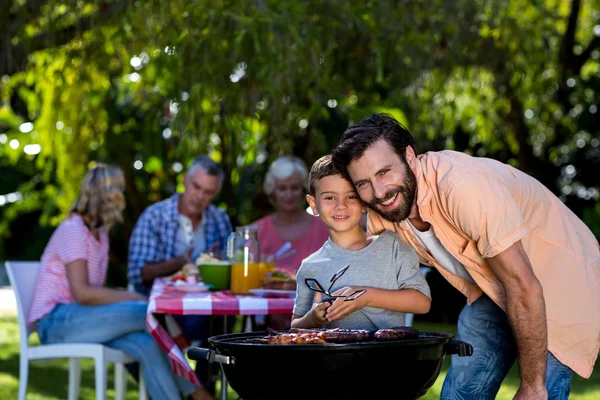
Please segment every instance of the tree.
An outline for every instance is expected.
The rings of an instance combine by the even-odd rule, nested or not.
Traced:
[[[222,162],[229,178],[220,200],[238,223],[247,223],[266,210],[267,204],[255,201],[267,163],[282,153],[296,153],[309,163],[332,148],[347,125],[379,110],[393,113],[408,124],[422,150],[452,148],[504,160],[539,178],[593,226],[598,223],[599,186],[593,172],[600,158],[597,111],[600,20],[598,1],[467,0],[422,2],[371,2],[331,1],[278,2],[273,0],[198,2],[182,1],[106,1],[52,2],[36,0],[9,2],[0,35],[0,70],[4,107],[0,109],[1,162],[17,170],[35,159],[37,170],[24,174],[32,178],[23,184],[50,224],[56,224],[71,205],[88,162],[99,159],[119,164],[127,174],[130,224],[148,203],[164,197],[179,185],[181,171],[193,155],[206,152]],[[41,144],[39,155],[22,154],[23,144]],[[20,142],[17,151],[7,145],[16,138]],[[11,204],[12,217],[24,203]]]

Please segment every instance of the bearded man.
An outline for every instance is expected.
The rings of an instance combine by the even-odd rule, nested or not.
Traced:
[[[553,194],[534,178],[510,166],[491,159],[474,157],[455,151],[428,152],[417,156],[413,136],[397,121],[387,114],[376,114],[348,128],[333,153],[335,167],[353,182],[361,199],[369,206],[368,231],[375,234],[387,229],[394,231],[417,251],[423,264],[435,267],[446,280],[466,296],[467,303],[459,317],[457,338],[473,345],[473,357],[453,357],[441,394],[441,399],[494,399],[513,362],[518,360],[521,382],[515,399],[568,399],[573,371],[585,378],[590,377],[600,346],[600,252],[598,242],[588,227]]]

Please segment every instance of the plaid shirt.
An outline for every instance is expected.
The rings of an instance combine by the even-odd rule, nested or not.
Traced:
[[[135,226],[130,241],[128,263],[128,280],[134,287],[136,292],[148,295],[152,284],[146,285],[142,282],[141,271],[145,264],[163,262],[176,257],[176,243],[179,226],[178,219],[177,202],[180,194],[176,194],[147,208],[142,214]],[[228,237],[232,230],[230,219],[226,212],[211,204],[204,210],[204,216],[206,220],[205,231],[206,249],[210,248],[215,242],[219,242],[219,251],[225,251]]]

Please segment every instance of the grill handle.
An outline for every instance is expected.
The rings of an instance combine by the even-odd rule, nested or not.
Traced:
[[[190,359],[195,360],[206,360],[209,362],[217,362],[223,364],[235,364],[235,359],[230,356],[225,356],[217,353],[213,350],[204,348],[196,347],[192,347],[187,350],[187,355]]]
[[[468,356],[472,356],[473,352],[473,347],[468,343],[463,341],[457,340],[450,340],[444,347],[444,352],[449,355],[456,354],[460,357]]]

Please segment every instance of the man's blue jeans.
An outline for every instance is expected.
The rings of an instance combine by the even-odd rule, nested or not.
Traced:
[[[121,350],[137,360],[142,367],[148,393],[152,399],[181,400],[180,392],[187,396],[198,388],[192,383],[174,375],[171,369],[167,354],[162,350],[146,330],[145,321],[148,303],[141,301],[127,301],[103,305],[89,306],[74,303],[57,305],[53,310],[38,321],[37,330],[41,343],[46,344],[69,343],[100,343],[112,348]]]
[[[451,366],[444,382],[441,395],[441,400],[468,400],[475,399],[480,400],[495,399],[502,382],[516,360],[517,348],[506,314],[487,295],[482,295],[479,299],[463,309],[459,317],[457,339],[467,342],[473,346],[473,355],[469,357],[452,356]],[[546,376],[546,385],[550,400],[567,400],[569,395],[572,379],[572,371],[548,352],[548,356]]]

